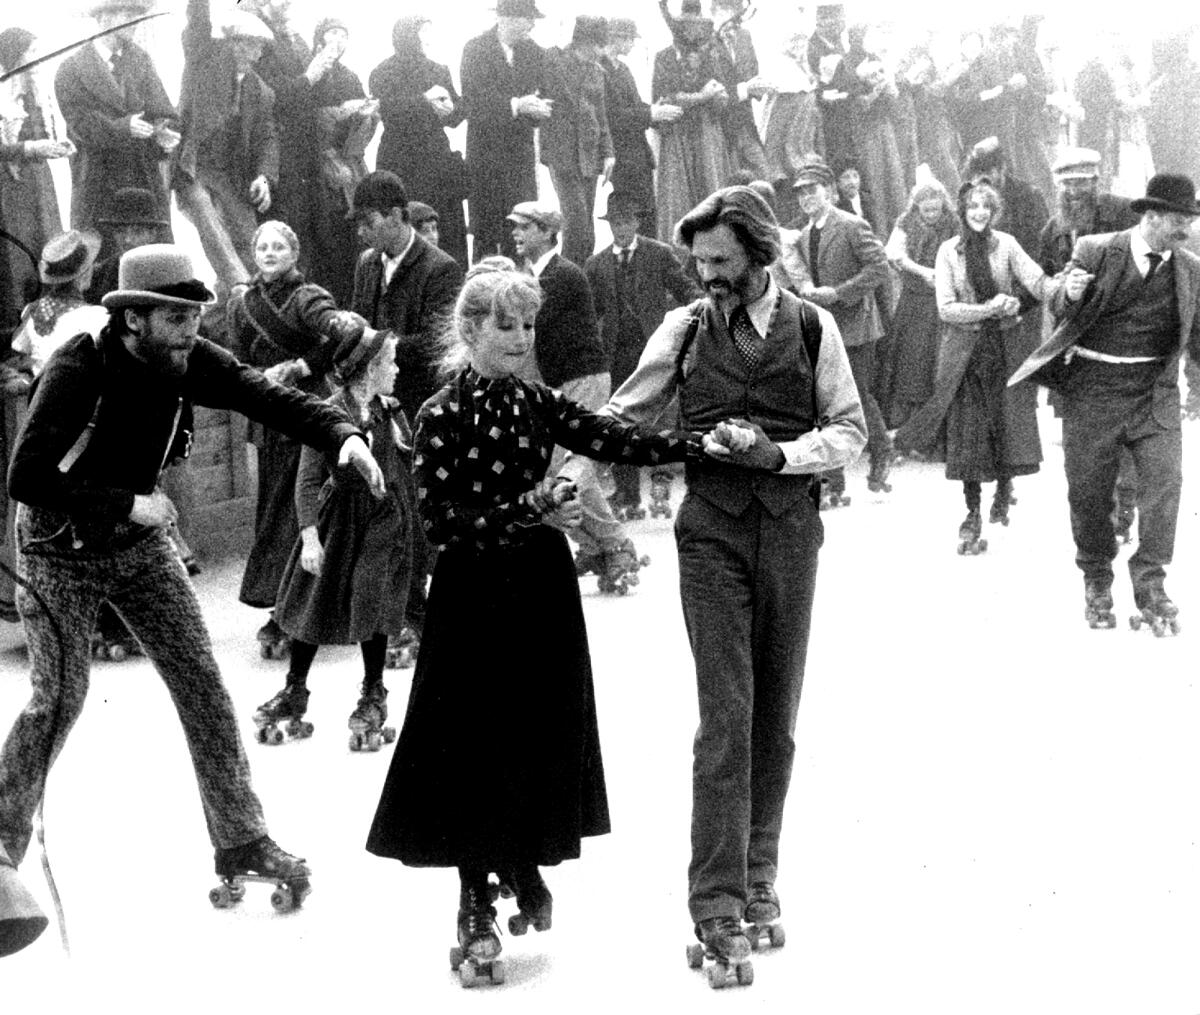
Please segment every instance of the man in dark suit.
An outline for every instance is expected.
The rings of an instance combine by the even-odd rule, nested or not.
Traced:
[[[1085,577],[1085,616],[1091,627],[1113,627],[1112,562],[1117,552],[1111,512],[1120,449],[1132,451],[1138,477],[1138,547],[1128,563],[1137,611],[1135,626],[1145,619],[1158,633],[1177,628],[1177,609],[1164,590],[1165,568],[1172,560],[1180,496],[1182,451],[1178,375],[1182,353],[1200,361],[1200,259],[1185,248],[1193,220],[1200,212],[1191,178],[1159,173],[1147,183],[1146,196],[1131,203],[1141,222],[1124,232],[1080,237],[1065,272],[1065,286],[1050,301],[1058,323],[1051,337],[1024,362],[1008,383],[1027,379],[1061,389],[1063,396],[1063,446],[1076,562]]]
[[[713,11],[721,62],[724,66],[723,81],[729,91],[731,100],[724,113],[726,134],[736,167],[751,172],[756,179],[769,179],[769,172],[764,148],[758,133],[751,100],[764,97],[769,86],[759,77],[759,65],[751,34],[741,23],[748,6],[743,0],[714,0]]]
[[[123,28],[76,50],[61,63],[55,76],[55,93],[77,153],[71,160],[72,180],[71,227],[79,230],[99,226],[118,189],[134,186],[152,193],[158,215],[169,220],[170,206],[166,161],[179,142],[179,119],[149,55],[134,42],[136,26]],[[150,0],[102,0],[89,10],[101,30],[113,29],[146,12],[152,5]],[[101,230],[106,245],[102,254],[115,257],[121,252],[111,249],[111,237]],[[172,238],[169,226],[156,239],[169,243]]]
[[[608,357],[600,337],[594,301],[586,276],[579,267],[556,252],[563,217],[557,210],[533,201],[517,204],[507,217],[521,261],[541,284],[543,300],[536,317],[533,366],[543,382],[593,412],[608,401],[611,391]],[[601,591],[624,591],[627,585],[635,583],[640,560],[602,490],[597,470],[588,459],[576,484],[582,511],[582,523],[568,533],[581,546],[575,562],[581,575],[594,571],[599,575]],[[553,476],[567,453],[557,446],[547,474]]]
[[[667,311],[701,296],[699,285],[686,275],[673,247],[638,233],[641,219],[645,212],[634,196],[614,193],[610,196],[605,216],[613,235],[613,245],[591,256],[583,267],[592,293],[604,346],[609,358],[611,385],[616,389],[634,372],[648,337],[659,327]],[[640,468],[616,463],[612,469],[616,490],[611,500],[615,511],[629,519],[644,518],[640,492]]]
[[[796,250],[811,279],[812,286],[801,291],[801,295],[832,313],[841,333],[867,420],[869,465],[868,486],[873,491],[889,491],[887,480],[893,455],[892,442],[873,390],[876,344],[883,332],[875,290],[888,282],[888,265],[883,245],[865,220],[833,206],[836,193],[833,173],[825,163],[815,159],[799,167],[795,185],[802,210],[810,219],[797,237]],[[835,473],[827,477],[831,494],[840,500],[845,480]]]
[[[420,405],[440,388],[437,376],[439,324],[451,311],[464,276],[458,262],[420,237],[409,221],[407,194],[400,179],[389,171],[368,173],[357,185],[352,200],[359,238],[367,248],[359,257],[355,272],[351,308],[377,330],[392,330],[397,338],[396,360],[399,367],[394,393],[410,421],[414,421]],[[404,637],[419,639],[425,615],[425,587],[433,556],[420,524],[413,527],[413,576],[406,617],[411,633]],[[407,492],[415,512],[415,488],[410,485]]]
[[[497,26],[465,43],[461,66],[462,97],[467,118],[466,159],[470,190],[468,208],[473,243],[472,260],[500,252],[514,258],[516,251],[503,223],[514,204],[537,199],[536,163],[534,137],[537,126],[551,116],[553,103],[543,96],[545,82],[543,50],[528,38],[536,18],[543,17],[532,0],[497,0]]]
[[[185,61],[180,103],[183,136],[174,183],[181,209],[197,230],[203,250],[218,279],[218,297],[225,296],[233,285],[248,282],[254,269],[251,242],[258,223],[257,215],[271,208],[272,191],[279,174],[279,144],[273,116],[274,94],[253,69],[273,35],[256,16],[237,9],[227,13],[221,39],[213,39],[209,0],[188,0],[186,25],[183,35]]]

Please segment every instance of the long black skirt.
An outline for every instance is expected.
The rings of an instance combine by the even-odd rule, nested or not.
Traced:
[[[432,579],[425,627],[404,722],[366,846],[370,852],[415,866],[472,866],[495,870],[523,861],[549,866],[579,856],[581,837],[607,833],[610,827],[586,631],[572,556],[563,533],[544,525],[529,529],[519,545],[482,551],[452,545],[439,552]]]
[[[294,494],[301,449],[301,444],[275,431],[263,430],[258,446],[258,477],[254,542],[248,555],[239,596],[241,603],[260,608],[274,607],[282,578],[299,535],[295,507]]]

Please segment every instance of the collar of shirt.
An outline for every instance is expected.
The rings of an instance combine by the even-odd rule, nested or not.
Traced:
[[[620,247],[614,243],[612,248],[613,255],[619,258],[623,251],[627,250],[631,255],[636,251],[638,246],[637,237],[635,236],[632,242],[625,248]]]
[[[1131,233],[1131,252],[1135,258],[1136,263],[1141,274],[1145,276],[1149,270],[1149,264],[1148,255],[1151,251],[1150,247],[1138,228],[1134,227]],[[1172,252],[1169,248],[1160,252],[1162,256],[1162,264],[1167,264],[1170,260]]]
[[[379,253],[383,270],[385,285],[389,285],[397,269],[404,258],[413,246],[416,234],[415,230],[410,230],[409,240],[403,249],[393,257],[384,252]]]
[[[813,227],[819,230],[823,230],[827,224],[833,212],[833,207],[831,204],[826,210],[822,217],[812,222]]]
[[[104,37],[94,40],[94,47],[102,60],[111,67],[113,62],[120,55],[120,49],[111,39],[111,37]]]
[[[528,262],[531,273],[536,277],[540,277],[546,266],[550,260],[556,253],[556,249],[551,249],[535,261]]]
[[[748,316],[755,330],[760,337],[765,336],[770,325],[770,321],[778,294],[778,288],[772,275],[768,272],[766,289],[760,297],[752,302],[745,305]],[[731,308],[730,313],[726,315],[726,324],[728,324],[729,318],[735,308]]]
[[[507,63],[512,67],[514,60],[514,47],[509,45],[498,39],[501,48]]]

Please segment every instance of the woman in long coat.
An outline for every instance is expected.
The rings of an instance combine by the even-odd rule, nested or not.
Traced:
[[[1036,418],[1036,389],[1030,385],[1007,386],[1007,380],[1023,360],[1017,282],[1038,300],[1046,299],[1053,284],[1010,234],[992,228],[1002,218],[1000,195],[989,185],[964,186],[959,197],[960,234],[940,245],[935,262],[936,300],[943,329],[934,396],[896,433],[896,446],[910,451],[944,447],[947,479],[962,482],[969,514],[960,529],[960,552],[979,552],[981,527],[981,483],[997,483],[989,520],[1007,525],[1013,477],[1038,472],[1042,456]]]
[[[464,118],[463,105],[446,66],[433,62],[425,53],[421,35],[431,20],[419,15],[408,15],[396,20],[392,37],[394,53],[375,68],[369,76],[370,94],[380,100],[380,112],[384,127],[376,158],[376,169],[393,171],[403,180],[409,199],[424,202],[438,211],[440,248],[465,267],[468,262],[463,201],[468,196],[463,156],[452,149],[445,128],[457,126]]]

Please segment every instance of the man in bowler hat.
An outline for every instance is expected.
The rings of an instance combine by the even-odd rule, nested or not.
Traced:
[[[1020,366],[1009,384],[1028,379],[1061,390],[1063,398],[1063,446],[1076,562],[1085,577],[1085,617],[1092,627],[1113,627],[1112,562],[1117,552],[1112,516],[1112,499],[1121,448],[1131,451],[1138,476],[1138,546],[1128,563],[1136,608],[1135,627],[1145,620],[1158,633],[1178,630],[1177,608],[1164,589],[1166,567],[1172,560],[1181,488],[1180,357],[1200,358],[1200,258],[1184,248],[1193,220],[1200,212],[1191,178],[1162,172],[1149,180],[1145,196],[1130,203],[1140,222],[1126,231],[1079,237],[1065,272],[1065,284],[1050,302],[1058,323],[1052,335]]]

